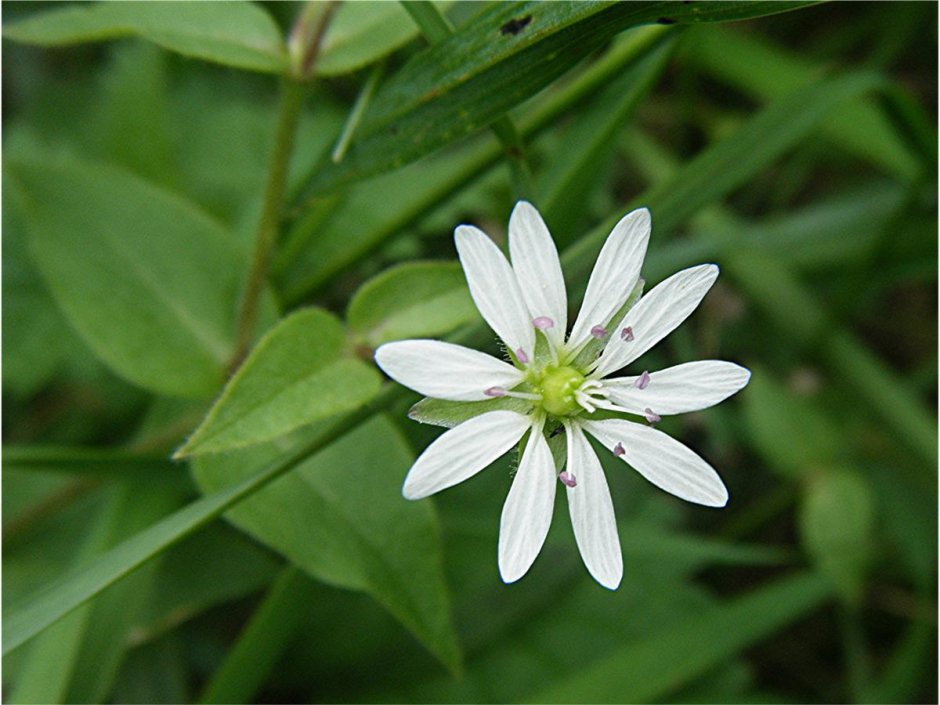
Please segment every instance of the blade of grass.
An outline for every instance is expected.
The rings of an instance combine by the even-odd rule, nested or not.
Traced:
[[[287,566],[281,573],[274,583],[233,646],[227,653],[223,662],[213,675],[198,701],[202,703],[231,703],[252,701],[277,659],[301,625],[296,617],[297,607],[308,595],[310,582],[304,573],[293,566]]]
[[[535,694],[529,702],[606,702],[614,692],[619,702],[650,702],[664,699],[672,692],[725,662],[743,649],[758,642],[815,609],[829,597],[830,590],[826,582],[814,574],[803,573],[788,577],[739,597],[703,610],[699,616],[623,648],[596,664]]]
[[[534,191],[531,171],[525,152],[523,142],[515,125],[508,115],[504,115],[491,124],[491,129],[504,148],[504,152],[512,177],[514,191],[517,199],[534,199]],[[454,32],[454,27],[430,0],[407,0],[401,2],[402,7],[409,13],[429,43],[436,44],[450,37]]]
[[[55,580],[24,606],[9,611],[4,620],[3,654],[7,653],[25,642],[120,579],[222,514],[228,509],[285,473],[310,455],[344,434],[403,394],[402,390],[389,385],[367,406],[342,418],[305,446],[271,463],[238,484],[208,495],[184,507],[104,553],[97,556],[62,578]]]

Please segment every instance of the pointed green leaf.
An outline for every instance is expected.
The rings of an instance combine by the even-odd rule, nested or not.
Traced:
[[[117,39],[136,35],[169,50],[188,56],[248,70],[281,74],[287,67],[286,47],[276,24],[267,12],[251,2],[190,2],[168,3],[132,2],[103,2],[48,10],[3,26],[3,36],[14,41],[45,46],[60,46]]]
[[[328,191],[354,180],[399,167],[494,122],[514,106],[525,101],[617,33],[631,27],[656,22],[672,24],[732,20],[785,11],[807,3],[707,2],[664,4],[660,2],[517,2],[494,4],[451,35],[413,58],[380,88],[346,157],[339,164],[325,163],[313,175],[307,189],[308,195]]]
[[[409,418],[418,422],[447,428],[451,428],[479,415],[487,412],[499,410],[510,410],[525,414],[530,411],[532,404],[524,399],[508,397],[503,397],[475,402],[461,402],[430,398],[426,398],[412,406],[408,413]]]
[[[399,2],[358,1],[343,3],[336,12],[325,36],[315,67],[316,74],[325,75],[339,75],[357,70],[383,57],[419,35],[418,28]],[[435,2],[442,11],[451,2]]]
[[[439,336],[450,332],[467,323],[478,320],[478,314],[469,293],[461,266],[455,262],[411,262],[388,269],[362,286],[350,302],[347,319],[352,331],[371,347],[393,340]]]
[[[442,570],[440,534],[431,504],[403,500],[400,486],[414,456],[394,426],[382,417],[375,418],[317,454],[231,511],[227,517],[242,529],[283,554],[315,578],[340,587],[364,591],[373,596],[414,633],[439,658],[452,669],[458,668],[459,658]],[[283,443],[260,446],[224,456],[203,456],[193,462],[193,473],[205,492],[214,492],[254,473],[259,466],[283,453]]]
[[[369,400],[379,389],[380,377],[373,367],[355,359],[344,357],[345,332],[340,322],[330,314],[320,309],[310,308],[296,312],[284,319],[265,335],[229,383],[205,419],[176,456],[183,456],[224,451],[270,440],[286,434],[302,425],[357,407]]]
[[[23,204],[22,213],[30,234],[34,257],[58,305],[91,348],[114,371],[136,384],[166,395],[199,397],[214,394],[223,380],[234,337],[235,304],[244,264],[229,232],[187,201],[120,169],[71,159],[16,161],[10,165],[11,180]]]

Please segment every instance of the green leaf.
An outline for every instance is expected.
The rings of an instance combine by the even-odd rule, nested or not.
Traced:
[[[290,243],[305,237],[312,243],[297,256],[286,246],[282,254],[289,268],[278,276],[285,301],[289,303],[307,300],[310,291],[323,286],[337,271],[355,262],[366,253],[418,222],[425,221],[430,211],[441,217],[440,205],[445,202],[456,211],[453,195],[467,195],[466,184],[493,168],[504,154],[502,146],[489,134],[444,154],[432,156],[396,172],[378,176],[344,191],[343,200],[336,212],[324,225],[314,215],[323,199],[314,199],[291,229]],[[668,30],[664,26],[643,27],[616,40],[607,53],[567,85],[533,103],[531,110],[519,118],[519,131],[528,140],[549,127],[571,108],[585,101],[655,47]],[[452,216],[439,226],[453,228]],[[313,225],[308,229],[304,222],[312,215]],[[647,74],[640,74],[638,80],[646,80]]]
[[[819,80],[818,64],[800,57],[754,34],[719,28],[714,30],[696,32],[688,44],[688,59],[699,70],[706,72],[759,99],[772,100]],[[857,155],[867,159],[888,172],[907,181],[917,174],[918,166],[915,157],[900,139],[882,110],[870,100],[859,98],[835,109],[822,123],[822,130],[830,140]]]
[[[604,702],[610,700],[610,693],[617,693],[616,702],[648,702],[665,699],[672,692],[727,661],[742,650],[762,640],[818,606],[830,594],[826,582],[817,576],[803,573],[781,580],[724,603],[701,609],[698,614],[626,646],[596,664],[581,670],[567,679],[534,694],[530,702]]]
[[[809,478],[799,516],[799,525],[803,544],[813,558],[822,574],[828,577],[843,599],[856,604],[861,597],[866,573],[870,563],[874,529],[874,503],[870,484],[858,473],[848,469],[827,469]]]
[[[5,39],[44,46],[64,46],[87,42],[107,41],[132,36],[144,38],[164,48],[187,56],[254,71],[274,73],[282,73],[287,67],[286,47],[275,22],[263,9],[250,2],[224,3],[187,2],[170,4],[141,2],[117,3],[104,2],[96,4],[57,8],[5,25],[2,33]]]
[[[237,642],[228,652],[222,664],[215,672],[199,699],[199,703],[229,703],[253,701],[258,690],[264,683],[276,661],[295,636],[302,623],[297,618],[297,606],[310,599],[311,583],[308,577],[294,566],[284,568],[240,634]]]
[[[408,14],[398,2],[359,1],[343,3],[336,12],[326,33],[315,67],[316,74],[331,76],[355,71],[391,53],[418,35],[418,28]],[[452,4],[451,2],[435,2],[440,11]]]
[[[839,457],[845,447],[843,433],[833,423],[820,406],[811,399],[800,397],[777,381],[769,370],[752,366],[752,376],[746,392],[742,395],[747,428],[755,446],[776,471],[792,477],[803,476]]]
[[[234,509],[226,518],[284,555],[315,578],[340,587],[368,592],[401,621],[439,658],[452,669],[459,669],[459,658],[441,565],[439,529],[430,503],[409,503],[401,497],[400,486],[414,457],[396,429],[384,418],[376,417],[302,464]],[[254,472],[257,467],[284,452],[280,445],[271,444],[245,450],[236,455],[199,457],[193,463],[194,476],[206,492],[215,492]]]
[[[314,307],[292,313],[265,335],[229,383],[202,423],[175,457],[224,451],[270,440],[286,434],[302,425],[361,406],[379,390],[380,378],[374,368],[358,360],[344,357],[345,332],[341,323],[329,313]]]
[[[532,407],[532,403],[523,399],[508,397],[503,397],[475,402],[461,402],[430,398],[426,398],[412,406],[408,413],[409,418],[418,422],[447,428],[451,428],[481,414],[498,410],[510,410],[525,414],[529,412]]]
[[[703,2],[685,5],[650,2],[614,3],[604,2],[519,2],[496,4],[446,38],[414,57],[379,89],[359,130],[359,136],[340,164],[324,163],[313,175],[307,187],[307,195],[329,191],[354,180],[402,166],[449,143],[489,125],[517,105],[535,94],[604,42],[626,28],[654,22],[683,23],[739,19],[788,10],[807,3]]]
[[[463,271],[458,263],[428,262],[410,262],[389,269],[365,283],[353,297],[349,305],[347,319],[351,330],[372,348],[393,340],[439,336],[450,332],[465,324],[478,320],[478,314],[469,293]]]
[[[17,160],[10,165],[11,178],[24,203],[23,214],[30,232],[33,254],[60,308],[94,351],[114,371],[134,383],[162,394],[193,397],[213,395],[223,381],[234,334],[235,305],[244,261],[228,231],[186,201],[117,168],[68,159],[54,160]]]

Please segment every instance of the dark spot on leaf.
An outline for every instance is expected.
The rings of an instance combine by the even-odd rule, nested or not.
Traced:
[[[500,27],[500,31],[502,35],[516,35],[524,29],[532,20],[532,16],[531,14],[524,17],[511,19]]]
[[[674,19],[665,17],[661,17],[657,19],[657,23],[663,25],[668,25],[673,24],[677,21]]]

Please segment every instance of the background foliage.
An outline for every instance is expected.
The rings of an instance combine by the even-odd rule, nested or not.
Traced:
[[[4,4],[3,171],[3,688],[7,702],[343,701],[738,702],[936,702],[937,612],[937,276],[936,3],[467,3],[343,3],[332,18],[308,82],[298,83],[297,43],[285,41],[297,17],[312,27],[324,6],[234,3]],[[680,267],[715,260],[723,275],[693,320],[647,356],[650,368],[711,356],[750,366],[752,382],[733,402],[663,424],[718,467],[732,495],[723,512],[685,505],[616,466],[608,469],[625,558],[624,584],[613,594],[598,587],[581,566],[564,511],[558,511],[545,550],[524,581],[504,587],[495,569],[497,519],[510,482],[511,458],[433,500],[407,503],[399,486],[415,455],[439,432],[405,417],[416,396],[381,380],[370,352],[385,340],[444,335],[496,351],[453,260],[452,228],[473,221],[502,241],[511,205],[523,195],[538,205],[559,244],[569,285],[579,293],[610,224],[635,205],[651,208],[654,229],[644,276],[655,283]]]

